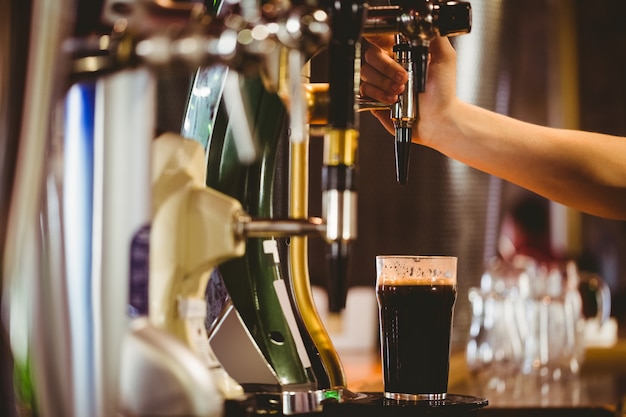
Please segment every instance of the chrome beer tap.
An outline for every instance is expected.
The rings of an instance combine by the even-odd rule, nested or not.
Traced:
[[[471,3],[458,1],[414,0],[391,1],[391,6],[374,6],[368,8],[365,33],[395,34],[396,42],[393,49],[395,60],[407,70],[408,78],[404,92],[398,96],[397,102],[392,106],[391,113],[395,129],[395,152],[397,181],[401,184],[407,184],[412,130],[419,119],[419,93],[425,92],[427,76],[429,45],[434,36],[450,36],[468,33],[471,29]]]

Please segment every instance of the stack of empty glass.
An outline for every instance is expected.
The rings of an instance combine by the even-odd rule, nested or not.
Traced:
[[[580,278],[575,262],[541,263],[529,257],[516,257],[510,262],[498,260],[489,265],[481,279],[481,286],[470,288],[468,295],[472,306],[472,321],[466,354],[470,371],[487,382],[487,388],[499,391],[510,388],[522,378],[543,382],[566,380],[577,375],[583,360],[585,347],[584,334],[585,321],[582,299],[578,289]],[[596,319],[603,323],[606,313],[609,309],[600,307]]]

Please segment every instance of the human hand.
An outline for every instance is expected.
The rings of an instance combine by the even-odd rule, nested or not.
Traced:
[[[426,91],[419,95],[419,121],[413,130],[413,141],[427,145],[436,139],[437,127],[451,116],[451,106],[456,100],[456,54],[447,37],[436,37],[431,41],[429,50],[430,54]],[[365,61],[362,65],[360,93],[373,99],[390,104],[395,103],[398,95],[404,90],[407,79],[407,72],[393,59],[392,50],[394,43],[394,36],[371,36],[366,39],[372,44],[364,54]],[[389,111],[374,111],[373,113],[388,131],[393,134],[394,130]]]

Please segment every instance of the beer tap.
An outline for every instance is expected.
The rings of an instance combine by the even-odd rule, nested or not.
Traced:
[[[395,129],[395,153],[397,182],[404,185],[408,179],[412,130],[419,119],[419,107],[418,94],[424,92],[426,87],[429,47],[431,41],[436,35],[451,36],[470,32],[471,26],[471,7],[469,2],[425,0],[401,0],[393,2],[395,5],[369,7],[365,31],[371,33],[395,35],[396,41],[393,50],[395,60],[402,65],[409,75],[405,89],[391,109],[391,116]]]
[[[360,58],[360,41],[365,15],[365,5],[363,1],[332,2],[329,11],[331,22],[331,38],[328,48],[329,64],[329,100],[328,127],[325,134],[322,179],[323,195],[322,193],[323,217],[326,222],[326,239],[329,245],[327,255],[330,268],[330,274],[328,286],[329,302],[329,313],[339,314],[344,309],[347,293],[347,269],[351,243],[356,238],[357,218],[357,195],[356,180],[357,175],[358,125],[356,100],[358,85]]]

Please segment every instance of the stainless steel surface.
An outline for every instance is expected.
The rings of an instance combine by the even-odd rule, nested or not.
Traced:
[[[303,413],[320,412],[322,411],[322,401],[325,399],[324,390],[317,390],[313,391],[282,391],[282,412],[286,415],[290,415]]]
[[[357,235],[356,218],[357,200],[357,196],[356,192],[348,191],[340,191],[332,189],[324,193],[325,204],[326,208],[326,216],[327,221],[326,228],[326,238],[331,241],[352,241]]]
[[[396,128],[412,128],[416,120],[417,115],[417,91],[414,90],[415,84],[415,79],[416,75],[414,71],[413,58],[410,48],[402,49],[397,48],[394,54],[396,61],[407,71],[408,77],[405,90],[398,96],[398,100],[392,107],[392,117]]]
[[[370,7],[368,7],[367,15],[367,19],[365,23],[365,31],[381,34],[388,34],[393,35],[399,32],[399,18],[403,11],[399,5],[378,5],[370,2]]]
[[[237,235],[244,237],[282,237],[308,235],[316,235],[318,238],[324,234],[326,227],[320,218],[302,219],[288,219],[284,220],[278,219],[253,219],[248,216],[240,216],[236,224],[237,230]]]
[[[391,105],[373,100],[366,97],[361,96],[357,96],[357,103],[359,107],[359,111],[383,110],[389,110],[391,107]]]
[[[425,400],[430,401],[441,401],[446,399],[447,393],[435,394],[409,394],[397,393],[385,392],[384,397],[392,400],[407,401],[421,401]]]
[[[428,43],[437,32],[442,36],[456,35],[468,32],[471,28],[472,10],[469,2],[455,1],[415,1],[411,3],[403,2],[402,5],[392,4],[397,2],[388,0],[383,2],[379,1],[373,1],[369,3],[365,31],[370,33],[387,34],[394,34],[399,33],[415,41]]]

